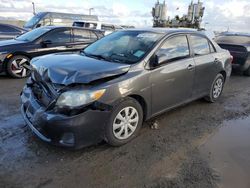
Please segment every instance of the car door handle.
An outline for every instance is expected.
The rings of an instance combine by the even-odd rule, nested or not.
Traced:
[[[187,68],[189,70],[193,70],[194,69],[194,65],[190,64],[189,64]]]
[[[65,47],[69,48],[73,48],[73,45],[68,45]]]

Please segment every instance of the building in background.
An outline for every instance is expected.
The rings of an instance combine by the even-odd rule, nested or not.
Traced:
[[[172,19],[167,18],[167,6],[164,0],[162,4],[157,1],[152,11],[153,21],[153,27],[183,27],[200,29],[201,24],[204,13],[205,7],[203,7],[203,3],[198,0],[198,2],[194,4],[192,0],[190,4],[188,7],[188,9],[187,14],[186,14],[181,17],[178,15],[177,15]],[[177,9],[178,11],[178,6]]]
[[[165,0],[162,2],[164,3],[159,3],[159,0],[155,3],[155,7],[152,8],[153,24],[154,27],[164,27],[166,25],[167,21],[167,6],[165,2]]]

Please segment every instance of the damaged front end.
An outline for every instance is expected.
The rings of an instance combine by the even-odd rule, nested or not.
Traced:
[[[110,114],[111,106],[96,101],[92,101],[83,105],[75,106],[59,105],[58,100],[62,94],[75,88],[82,87],[86,87],[72,84],[67,86],[53,83],[48,81],[44,81],[43,77],[35,70],[29,79],[21,94],[21,104],[22,102],[21,111],[26,122],[36,135],[44,141],[57,145],[79,148],[100,142],[103,138],[103,132],[105,124]]]

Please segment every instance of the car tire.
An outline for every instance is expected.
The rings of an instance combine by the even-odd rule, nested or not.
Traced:
[[[11,77],[18,78],[24,78],[30,75],[31,71],[30,64],[30,59],[26,56],[21,55],[18,55],[14,56],[8,61],[7,66],[7,72]]]
[[[143,111],[141,105],[135,99],[128,97],[121,102],[114,106],[112,111],[111,114],[110,119],[105,128],[105,139],[107,143],[113,146],[119,146],[127,143],[138,135],[138,133],[142,125],[143,119]]]
[[[215,78],[210,89],[209,95],[205,97],[205,100],[209,102],[213,103],[219,98],[222,93],[224,87],[225,79],[223,75],[222,74],[218,74]]]
[[[250,66],[245,72],[244,70],[244,75],[246,76],[250,76]]]

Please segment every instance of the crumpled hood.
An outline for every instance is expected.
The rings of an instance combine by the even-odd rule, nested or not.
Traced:
[[[114,76],[118,76],[118,75],[126,73],[129,69],[130,65],[109,62],[87,57],[76,53],[62,53],[58,54],[55,54],[43,56],[34,59],[31,63],[34,69],[39,73],[43,80],[47,81],[51,81],[52,83],[59,84],[68,85],[76,83],[77,84],[87,84],[93,81]]]

